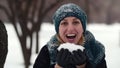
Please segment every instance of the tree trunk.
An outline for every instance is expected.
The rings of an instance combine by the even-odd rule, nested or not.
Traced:
[[[25,66],[25,68],[28,68],[30,64],[31,52],[31,50],[29,49],[27,49],[26,45],[26,41],[23,41],[26,39],[24,38],[25,39],[21,40],[22,51],[25,64],[24,62]]]
[[[39,31],[37,31],[36,34],[36,53],[38,53],[39,49]]]

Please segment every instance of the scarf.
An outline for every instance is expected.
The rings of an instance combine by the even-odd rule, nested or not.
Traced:
[[[95,40],[95,38],[91,32],[87,31],[86,30],[84,37],[85,35],[85,43],[83,45],[85,48],[85,52],[89,62],[91,63],[94,68],[98,63],[100,63],[100,62],[105,55],[105,48],[104,47],[99,41]],[[47,44],[46,46],[47,46],[50,56],[50,64],[52,65],[56,63],[57,49],[59,47],[60,43],[57,38],[57,35],[53,35],[55,36],[52,36],[50,40]]]

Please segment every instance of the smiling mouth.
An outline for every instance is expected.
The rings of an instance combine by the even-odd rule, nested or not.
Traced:
[[[66,38],[70,39],[74,39],[76,36],[76,34],[68,34],[67,33]]]

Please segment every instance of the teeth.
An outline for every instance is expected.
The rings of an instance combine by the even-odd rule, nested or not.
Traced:
[[[75,36],[75,34],[67,34],[67,36]]]

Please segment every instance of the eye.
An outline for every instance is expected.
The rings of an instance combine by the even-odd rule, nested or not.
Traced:
[[[68,25],[68,23],[64,21],[63,20],[60,24],[60,25],[64,25],[64,26]]]
[[[74,21],[73,24],[76,25],[80,24],[80,22],[78,21]]]

